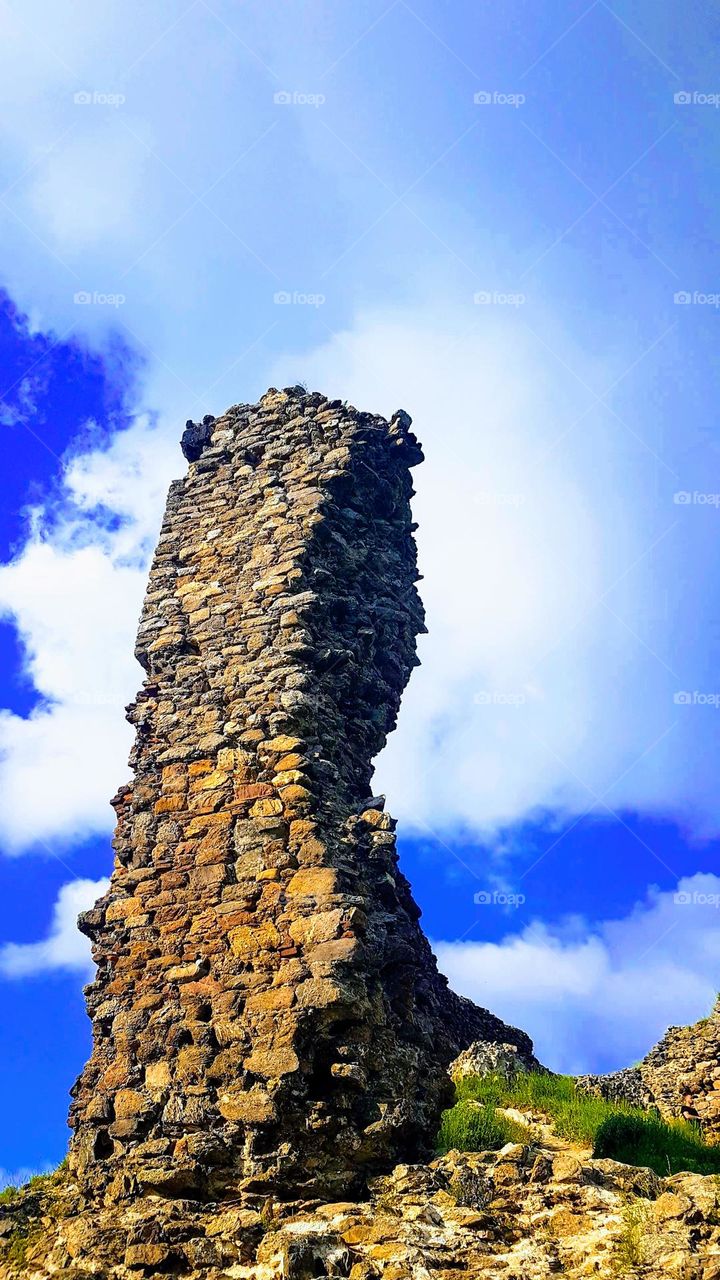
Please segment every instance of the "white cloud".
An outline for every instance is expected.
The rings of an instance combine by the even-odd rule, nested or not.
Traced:
[[[138,142],[129,135],[115,119],[60,145],[48,156],[29,191],[29,201],[36,221],[47,224],[51,239],[62,251],[87,253],[98,241],[103,245],[111,234],[115,239],[132,235],[134,210],[142,187],[146,156]]]
[[[104,878],[97,881],[78,879],[62,886],[53,908],[52,919],[47,937],[34,943],[22,944],[7,942],[0,947],[0,975],[10,979],[23,978],[51,971],[62,970],[90,974],[93,968],[89,940],[80,933],[77,927],[78,914],[91,907],[109,886],[109,880]]]
[[[501,942],[443,941],[433,943],[441,967],[454,988],[533,1036],[538,1056],[551,1068],[572,1073],[624,1067],[642,1057],[670,1025],[684,1025],[708,1014],[716,995],[720,970],[720,876],[699,874],[681,879],[673,893],[654,890],[624,918],[591,924],[576,919],[554,929],[536,922],[518,934],[509,934]]]
[[[668,531],[679,509],[658,504],[654,472],[630,437],[599,420],[552,448],[563,426],[581,413],[590,393],[567,403],[567,383],[534,344],[503,324],[468,329],[464,311],[443,315],[418,307],[413,312],[363,313],[352,329],[313,351],[276,362],[266,379],[278,385],[301,380],[387,414],[400,405],[410,408],[428,460],[415,474],[423,594],[430,634],[419,642],[421,661],[403,701],[399,726],[378,764],[377,781],[407,829],[493,838],[501,828],[534,815],[628,810],[676,819],[701,836],[717,830],[719,817],[711,746],[720,747],[720,713],[711,707],[675,706],[672,693],[679,688],[710,689],[705,647],[689,638],[684,618],[692,605],[699,628],[712,612],[712,598],[676,573],[679,559],[714,555],[699,522],[682,521],[682,542]],[[24,549],[0,573],[0,609],[17,623],[26,646],[29,673],[45,700],[27,720],[5,714],[0,724],[0,838],[16,850],[40,839],[108,829],[108,798],[124,778],[129,735],[119,707],[133,696],[141,675],[131,655],[148,560],[159,523],[168,479],[181,467],[178,423],[158,427],[142,418],[110,443],[70,462],[59,504],[53,499]],[[567,351],[588,385],[603,384],[611,375]]]
[[[14,405],[0,400],[0,424],[4,426],[14,426],[36,413],[36,406],[34,402],[38,390],[44,382],[44,375],[33,377],[29,375],[24,377],[18,386],[14,388]]]
[[[69,461],[66,473],[66,484],[70,501],[86,517],[88,534],[101,509],[121,518],[123,524],[114,532],[110,545],[114,555],[142,564],[153,550],[163,511],[167,489],[171,479],[183,470],[185,465],[179,450],[180,426],[174,422],[158,424],[145,416],[139,416],[130,428],[113,435],[108,443],[86,452],[76,454]]]
[[[113,815],[108,802],[126,776],[131,734],[122,709],[140,682],[141,673],[133,659],[133,630],[144,588],[145,570],[118,567],[99,546],[73,550],[36,538],[11,565],[0,570],[0,608],[15,619],[27,654],[27,668],[42,699],[26,718],[7,711],[0,713],[0,839],[11,852],[56,837],[64,839],[109,829]]]
[[[14,620],[24,647],[26,670],[41,699],[28,717],[0,711],[0,841],[11,853],[54,838],[66,840],[111,829],[113,817],[109,801],[126,776],[132,733],[123,710],[141,684],[143,673],[133,657],[134,639],[146,581],[149,557],[158,530],[165,490],[178,454],[165,435],[140,419],[132,429],[115,436],[109,448],[93,450],[69,463],[61,503],[34,515],[30,539],[13,561],[0,568],[0,615]]]
[[[493,833],[500,827],[546,810],[576,815],[595,806],[673,816],[704,833],[716,829],[720,816],[706,742],[720,738],[720,716],[674,705],[675,689],[708,687],[703,646],[688,654],[686,619],[691,583],[678,577],[678,562],[695,563],[704,534],[698,522],[673,529],[679,509],[659,491],[655,462],[621,426],[610,431],[603,412],[587,413],[594,396],[580,385],[605,387],[613,372],[587,359],[545,316],[533,322],[577,373],[571,400],[565,368],[514,321],[482,323],[455,307],[449,314],[430,307],[362,314],[352,328],[312,351],[278,361],[272,379],[278,385],[299,378],[365,408],[388,413],[400,404],[411,411],[427,460],[414,474],[422,585],[430,634],[419,641],[421,662],[404,697],[399,726],[378,763],[377,782],[407,827]],[[712,610],[708,599],[692,599],[699,618]]]

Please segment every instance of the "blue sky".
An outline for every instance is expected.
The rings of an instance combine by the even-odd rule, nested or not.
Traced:
[[[298,380],[386,415],[402,404],[412,415],[428,459],[416,475],[422,583],[430,630],[377,779],[400,822],[401,853],[442,964],[455,986],[529,1029],[548,1065],[571,1070],[617,1067],[641,1055],[667,1026],[703,1015],[720,984],[717,763],[720,690],[717,674],[720,492],[717,343],[720,322],[717,19],[708,4],[507,2],[498,5],[420,0],[353,4],[160,0],[152,6],[75,0],[71,22],[45,0],[6,4],[0,18],[0,220],[0,411],[4,480],[0,518],[0,1050],[6,1082],[0,1099],[0,1166],[9,1171],[56,1162],[64,1153],[67,1090],[89,1047],[81,994],[89,960],[73,923],[79,904],[96,896],[111,866],[109,798],[126,777],[129,734],[122,710],[142,678],[131,654],[134,628],[168,481],[183,470],[178,442],[184,421]]]

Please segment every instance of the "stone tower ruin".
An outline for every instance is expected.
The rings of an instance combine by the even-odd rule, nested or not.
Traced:
[[[424,629],[412,533],[410,468],[423,459],[405,412],[387,420],[293,386],[186,429],[187,475],[172,484],[140,623],[136,652],[147,678],[128,715],[136,730],[132,783],[117,793],[116,863],[109,892],[82,920],[99,967],[86,996],[94,1034],[93,1053],[74,1090],[70,1167],[86,1196],[129,1197],[149,1191],[189,1198],[339,1196],[361,1190],[368,1175],[424,1153],[445,1098],[447,1062],[476,1038],[509,1042],[530,1053],[527,1037],[450,992],[418,924],[419,912],[397,863],[393,821],[370,791],[371,764],[395,724],[400,698],[416,660],[416,635]]]

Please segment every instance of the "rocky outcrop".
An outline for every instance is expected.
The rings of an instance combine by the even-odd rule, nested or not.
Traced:
[[[699,1123],[708,1139],[720,1142],[720,998],[708,1017],[691,1026],[670,1028],[662,1039],[637,1066],[605,1075],[588,1075],[577,1078],[578,1087],[612,1101],[624,1101],[639,1107],[655,1107],[664,1118],[682,1118]]]
[[[461,1052],[451,1065],[449,1070],[452,1080],[457,1081],[466,1077],[484,1077],[488,1075],[497,1075],[508,1081],[522,1072],[544,1072],[545,1070],[533,1054],[528,1052],[524,1046],[518,1044],[486,1041],[476,1041]]]
[[[142,1280],[170,1274],[189,1280],[318,1280],[322,1277],[345,1277],[354,1280],[450,1280],[483,1276],[490,1280],[546,1280],[557,1275],[615,1280],[620,1276],[641,1276],[646,1280],[720,1280],[720,1183],[716,1177],[679,1173],[667,1178],[608,1159],[596,1159],[538,1125],[528,1142],[481,1154],[452,1152],[421,1166],[403,1164],[372,1181],[362,1199],[292,1205],[268,1200],[260,1213],[235,1202],[212,1204],[153,1196],[88,1210],[77,1184],[61,1173],[0,1208],[0,1275],[5,1280],[56,1276],[68,1280]]]
[[[370,789],[372,762],[395,723],[401,695],[414,664],[424,613],[417,593],[409,469],[423,458],[407,414],[398,411],[389,421],[295,386],[187,427],[182,443],[190,468],[171,488],[138,633],[136,652],[147,678],[128,715],[136,730],[133,782],[116,796],[115,866],[109,892],[81,921],[93,943],[98,975],[86,993],[95,1036],[92,1055],[74,1090],[70,1171],[88,1203],[119,1202],[156,1194],[194,1201],[333,1198],[361,1192],[369,1177],[426,1152],[448,1090],[447,1064],[475,1039],[509,1042],[529,1056],[529,1038],[450,992],[418,924],[420,914],[398,865],[393,821]]]

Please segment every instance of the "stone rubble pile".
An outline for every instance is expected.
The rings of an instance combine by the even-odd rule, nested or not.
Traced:
[[[720,1179],[687,1173],[661,1178],[651,1171],[604,1159],[592,1159],[589,1152],[557,1137],[537,1116],[524,1115],[531,1139],[493,1152],[447,1154],[423,1164],[399,1164],[391,1172],[371,1179],[366,1194],[357,1200],[289,1202],[268,1200],[257,1210],[235,1201],[208,1203],[151,1194],[132,1200],[89,1208],[76,1181],[61,1172],[40,1192],[29,1192],[0,1211],[0,1276],[7,1280],[61,1277],[65,1280],[144,1280],[173,1274],[189,1280],[319,1280],[323,1277],[345,1277],[349,1280],[461,1280],[481,1276],[491,1280],[543,1280],[556,1275],[607,1280],[636,1275],[648,1280],[720,1280]]]

